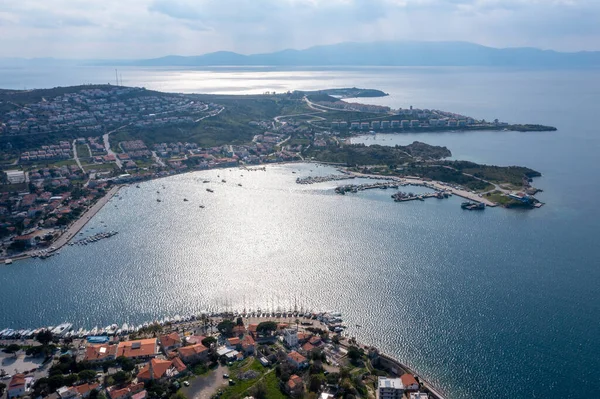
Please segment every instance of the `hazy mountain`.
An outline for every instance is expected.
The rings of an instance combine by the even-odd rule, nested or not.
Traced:
[[[304,50],[285,50],[271,53],[246,55],[229,52],[219,52],[190,57],[172,56],[128,62],[129,65],[152,66],[252,66],[262,65],[287,66],[462,66],[582,67],[600,67],[600,52],[587,52],[567,53],[531,48],[509,48],[501,49],[463,42],[375,42],[373,43],[344,43],[332,45],[312,47]]]
[[[349,42],[332,45],[317,46],[302,50],[294,50],[290,49],[271,53],[245,55],[232,52],[222,51],[196,56],[183,56],[171,55],[159,58],[135,60],[63,60],[50,58],[30,59],[0,59],[0,65],[22,66],[31,65],[39,66],[64,65],[167,66],[183,67],[222,66],[507,66],[530,67],[600,67],[600,51],[567,53],[533,48],[494,48],[466,42],[386,42],[356,43]]]

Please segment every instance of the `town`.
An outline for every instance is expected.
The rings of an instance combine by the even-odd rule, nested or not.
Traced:
[[[101,328],[75,330],[69,323],[32,330],[17,330],[7,329],[0,331],[0,344],[3,348],[0,376],[0,392],[5,390],[7,399],[22,397],[45,397],[53,399],[98,398],[124,399],[204,397],[239,398],[402,398],[411,399],[444,398],[431,385],[414,374],[408,367],[373,347],[363,345],[345,334],[340,312],[313,312],[296,309],[287,310],[204,313],[145,323],[136,327],[116,324]]]
[[[370,133],[408,129],[507,128],[506,124],[496,121],[489,123],[449,112],[408,108],[399,110],[344,102],[324,94],[307,94],[296,92],[258,96],[233,96],[166,94],[138,88],[108,86],[63,88],[0,95],[0,140],[2,160],[0,175],[0,256],[10,264],[13,259],[34,254],[51,255],[61,246],[55,244],[59,237],[71,239],[78,229],[69,229],[87,212],[121,185],[192,171],[287,162],[323,162],[349,167],[349,171],[372,175],[415,177],[452,184],[458,192],[470,193],[465,198],[490,205],[533,207],[542,205],[533,196],[538,190],[530,186],[531,178],[539,176],[538,172],[525,168],[499,168],[442,159],[451,155],[448,149],[416,142],[401,148],[353,145],[348,141],[356,129]]]

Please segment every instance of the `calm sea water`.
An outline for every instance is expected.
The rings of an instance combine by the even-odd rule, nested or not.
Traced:
[[[539,197],[548,204],[538,211],[489,209],[482,213],[461,211],[459,198],[398,204],[391,201],[389,190],[376,190],[355,195],[337,196],[332,193],[333,182],[301,187],[294,180],[299,176],[333,172],[330,168],[305,165],[268,166],[266,173],[234,169],[193,173],[124,188],[88,225],[86,235],[105,229],[117,229],[120,235],[85,247],[68,247],[58,256],[45,261],[31,260],[0,268],[0,326],[33,327],[67,321],[87,327],[125,321],[138,323],[169,315],[190,313],[219,306],[248,307],[292,306],[293,301],[315,309],[338,309],[344,313],[351,334],[397,356],[454,398],[515,398],[578,397],[599,391],[600,341],[600,268],[597,152],[600,148],[596,110],[600,95],[600,72],[497,70],[465,68],[383,68],[379,69],[309,70],[122,70],[124,83],[162,90],[194,92],[256,92],[355,86],[384,89],[391,96],[368,101],[398,107],[429,107],[459,112],[480,118],[556,125],[559,131],[540,133],[494,132],[381,135],[356,138],[357,142],[395,145],[417,140],[450,147],[455,158],[505,165],[526,165],[544,173],[534,183],[545,190]],[[2,71],[0,87],[35,87],[110,81],[113,69],[86,68],[73,71],[41,70],[31,72]]]

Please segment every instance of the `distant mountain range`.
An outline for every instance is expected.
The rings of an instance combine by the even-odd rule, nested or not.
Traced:
[[[124,64],[142,66],[259,66],[263,65],[276,66],[509,66],[532,67],[600,67],[600,52],[587,52],[567,53],[531,48],[493,48],[466,42],[390,42],[350,43],[317,46],[302,50],[285,50],[271,53],[247,55],[230,52],[218,52],[197,56],[172,56],[127,62]]]
[[[533,48],[494,48],[466,42],[382,42],[360,43],[349,42],[340,44],[317,46],[302,50],[286,50],[269,53],[247,55],[223,51],[196,56],[183,56],[171,55],[159,58],[132,60],[94,60],[68,61],[49,58],[28,60],[20,59],[3,59],[0,63],[23,64],[32,63],[36,65],[62,65],[69,63],[92,65],[198,67],[207,66],[447,66],[532,67],[561,68],[568,67],[579,68],[600,67],[600,51],[567,53]]]

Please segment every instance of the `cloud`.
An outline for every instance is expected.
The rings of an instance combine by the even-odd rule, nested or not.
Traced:
[[[344,41],[407,40],[462,40],[500,47],[531,46],[564,50],[600,50],[600,25],[596,22],[600,11],[600,1],[594,0],[51,0],[3,0],[0,4],[0,34],[4,55],[107,58],[128,58],[151,57],[173,54],[191,55],[220,50],[229,50],[244,53],[266,52],[288,48],[301,48]]]

